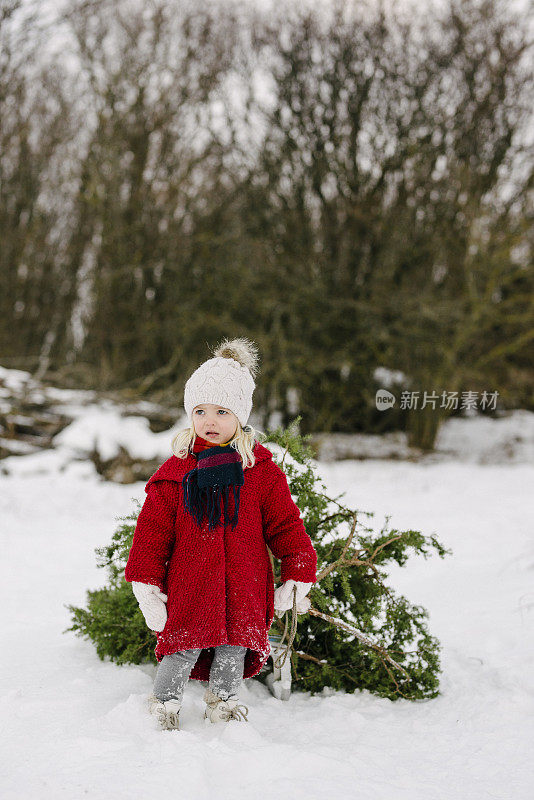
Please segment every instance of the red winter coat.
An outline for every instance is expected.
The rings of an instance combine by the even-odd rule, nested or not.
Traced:
[[[193,679],[208,680],[215,646],[226,644],[247,646],[243,677],[248,678],[258,673],[271,653],[267,634],[274,616],[274,579],[266,544],[281,563],[281,580],[316,582],[317,554],[301,520],[299,510],[291,496],[285,473],[276,465],[269,450],[256,441],[254,448],[255,466],[244,469],[244,484],[240,488],[240,501],[237,526],[233,530],[222,522],[210,532],[206,520],[200,528],[184,507],[181,481],[184,475],[196,466],[196,459],[190,452],[184,460],[172,455],[151,477],[145,487],[147,496],[139,514],[125,573],[125,580],[157,585],[168,597],[166,626],[157,635],[155,654],[159,662],[165,655],[184,649],[204,647],[190,675]],[[233,495],[230,491],[229,516],[233,510]]]

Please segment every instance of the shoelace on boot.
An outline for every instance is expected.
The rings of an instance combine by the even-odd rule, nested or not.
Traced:
[[[156,717],[162,727],[167,730],[170,730],[179,728],[179,711],[168,711],[162,707],[158,707],[155,712]]]
[[[171,711],[167,711],[166,716],[165,722],[168,730],[175,729],[179,728],[179,712]]]
[[[241,705],[237,704],[234,708],[230,708],[226,706],[221,706],[221,715],[225,721],[231,720],[232,719],[249,721],[247,716],[249,709],[245,705]]]

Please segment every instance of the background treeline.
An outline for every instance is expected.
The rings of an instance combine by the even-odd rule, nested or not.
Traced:
[[[53,21],[30,2],[0,0],[0,364],[27,369],[67,385],[129,390],[138,395],[181,401],[184,380],[222,336],[248,335],[259,343],[263,361],[254,408],[280,412],[283,425],[300,413],[303,431],[375,431],[406,426],[415,443],[431,445],[444,410],[423,414],[375,411],[376,366],[403,372],[412,391],[500,391],[500,406],[534,408],[534,345],[532,59],[529,19],[499,0],[458,0],[414,6],[341,2],[329,6],[282,3],[263,12],[248,4],[182,0],[69,2]]]

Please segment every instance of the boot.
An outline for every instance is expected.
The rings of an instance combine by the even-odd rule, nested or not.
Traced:
[[[207,705],[204,715],[204,719],[209,719],[212,723],[219,722],[226,722],[232,720],[247,720],[248,707],[242,705],[238,705],[238,698],[230,698],[227,700],[223,700],[207,688],[204,695],[204,699]]]
[[[163,702],[153,695],[150,695],[148,699],[149,710],[158,720],[163,730],[179,730],[179,712],[182,704],[176,699],[172,699]]]

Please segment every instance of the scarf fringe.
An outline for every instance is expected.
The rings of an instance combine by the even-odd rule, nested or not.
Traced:
[[[240,484],[232,484],[234,501],[234,514],[229,518],[228,502],[230,486],[211,486],[199,488],[198,483],[198,472],[196,468],[185,474],[182,483],[184,498],[184,505],[200,527],[207,514],[208,529],[211,530],[221,523],[221,499],[223,503],[224,509],[223,515],[225,524],[229,524],[233,530],[237,525],[240,499]]]

